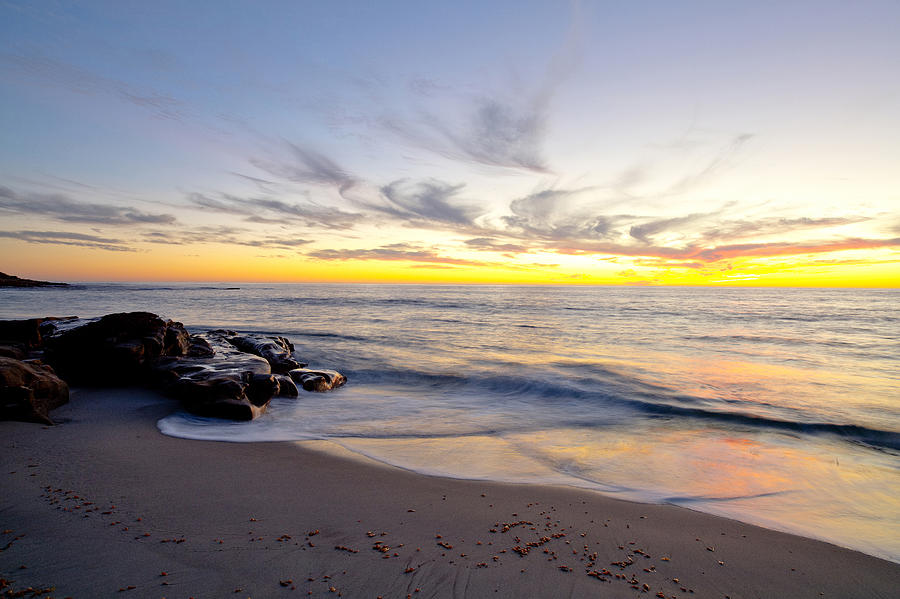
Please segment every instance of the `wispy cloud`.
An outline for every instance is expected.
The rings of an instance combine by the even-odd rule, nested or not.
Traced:
[[[484,98],[477,101],[469,116],[467,125],[460,129],[445,125],[439,121],[432,121],[437,130],[465,157],[475,162],[494,166],[519,168],[539,172],[546,172],[548,168],[542,149],[546,127],[546,111],[540,102],[527,102],[519,104],[494,98]]]
[[[30,243],[75,246],[108,251],[121,251],[130,252],[135,250],[125,244],[123,240],[73,232],[47,231],[0,231],[0,237],[16,239]]]
[[[803,243],[780,242],[764,243],[732,244],[691,251],[691,257],[710,262],[741,257],[760,257],[828,253],[838,251],[895,247],[900,247],[900,238],[886,239],[872,239],[851,238],[839,240]]]
[[[271,187],[275,185],[275,182],[270,180],[252,176],[241,173],[235,171],[231,171],[231,174],[243,180],[248,181],[254,184],[259,188],[264,191],[268,191]]]
[[[484,213],[484,209],[473,202],[460,199],[459,194],[465,188],[465,184],[452,184],[435,179],[412,181],[408,179],[401,179],[390,182],[379,189],[382,202],[378,203],[361,200],[357,202],[365,208],[414,222],[427,221],[433,223],[442,223],[452,225],[471,225],[475,219]]]
[[[648,245],[632,245],[613,243],[574,242],[566,244],[560,244],[547,250],[565,254],[580,255],[603,254],[632,257],[658,259],[658,264],[669,263],[673,266],[680,266],[695,268],[699,264],[709,264],[739,258],[752,258],[826,253],[849,250],[900,247],[900,238],[880,239],[848,238],[836,240],[827,240],[812,242],[785,242],[730,244],[714,246],[700,246],[693,243],[683,247],[672,247]]]
[[[509,205],[510,215],[502,218],[509,232],[527,238],[548,240],[579,239],[604,239],[611,236],[617,223],[628,216],[602,214],[595,202],[584,198],[592,192],[592,188],[568,189],[554,189],[537,191],[524,197],[513,200]]]
[[[454,98],[452,89],[430,78],[416,77],[408,84],[419,97],[429,101],[463,98],[455,118],[445,109],[437,113],[425,107],[421,108],[417,120],[388,115],[380,120],[383,127],[409,142],[450,159],[495,167],[517,169],[542,174],[551,171],[544,148],[550,120],[552,99],[580,62],[582,37],[580,7],[578,2],[571,4],[570,28],[558,50],[552,54],[542,74],[531,78],[524,84],[515,67],[506,72],[498,72],[495,79],[506,81],[503,93],[488,91]],[[531,71],[535,65],[527,64],[526,70]]]
[[[484,266],[484,262],[468,260],[441,255],[432,249],[428,249],[404,243],[397,243],[370,249],[347,249],[343,250],[329,249],[307,252],[307,256],[322,260],[372,260],[422,262],[437,264],[475,266]]]
[[[477,250],[498,252],[515,253],[524,253],[529,251],[529,247],[521,244],[505,243],[500,243],[497,239],[488,237],[480,237],[466,240],[464,243],[469,248]]]
[[[305,183],[335,187],[342,195],[357,183],[357,179],[351,175],[328,156],[310,148],[306,148],[290,142],[283,142],[284,151],[277,156],[266,158],[251,158],[251,163],[258,168],[278,178],[297,183]]]
[[[468,96],[461,100],[446,87],[432,84],[418,97],[431,101],[454,102],[459,105],[457,111],[448,111],[444,108],[437,112],[425,106],[420,107],[413,116],[397,114],[387,114],[375,119],[381,129],[395,136],[404,142],[454,161],[521,170],[541,174],[550,172],[544,149],[549,111],[548,100],[551,94],[541,91],[510,97],[499,94],[482,93],[474,97]]]
[[[642,224],[632,226],[629,230],[630,236],[645,243],[651,243],[651,238],[662,233],[680,229],[680,228],[708,218],[713,215],[719,213],[718,211],[711,213],[702,213],[690,214],[685,216],[651,220]]]
[[[171,214],[154,214],[143,212],[132,207],[80,202],[61,194],[18,193],[9,188],[0,186],[0,209],[21,214],[39,215],[64,222],[104,225],[173,224],[177,219]]]
[[[783,234],[803,230],[835,227],[869,221],[871,217],[857,216],[849,217],[834,217],[812,218],[808,217],[792,218],[779,218],[775,217],[752,220],[734,220],[720,221],[714,226],[704,231],[702,235],[705,240],[734,240],[751,236]]]
[[[180,230],[152,231],[146,232],[141,236],[141,240],[147,243],[175,245],[218,244],[289,250],[295,250],[312,242],[312,240],[296,237],[291,237],[287,232],[281,235],[261,234],[247,229],[225,226],[207,226]]]
[[[351,227],[362,219],[362,214],[348,212],[335,208],[308,202],[301,203],[285,201],[274,197],[253,197],[245,198],[227,194],[219,194],[216,198],[199,193],[190,193],[186,199],[195,206],[221,213],[243,216],[245,221],[271,224],[276,223],[300,223],[309,226],[331,229],[346,229]]]
[[[181,121],[189,117],[186,105],[177,99],[155,91],[137,87],[120,80],[101,76],[84,69],[37,54],[26,56],[9,53],[0,53],[0,67],[11,75],[23,76],[49,84],[63,87],[77,94],[107,95],[122,101],[148,110],[156,116],[163,118]]]
[[[735,157],[748,142],[753,138],[753,134],[743,133],[733,137],[726,146],[720,149],[700,168],[683,176],[661,192],[653,194],[657,197],[664,197],[683,194],[700,186],[718,175],[732,164]]]

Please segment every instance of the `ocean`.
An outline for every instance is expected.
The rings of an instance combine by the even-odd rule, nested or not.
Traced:
[[[314,367],[335,368],[348,376],[348,385],[334,392],[275,399],[265,416],[248,423],[227,422],[176,412],[158,422],[161,433],[184,438],[244,442],[315,440],[405,469],[448,477],[577,486],[628,500],[673,504],[828,541],[900,563],[900,290],[822,289],[279,284],[85,284],[64,288],[0,289],[0,319],[76,315],[88,318],[118,311],[146,310],[184,323],[192,331],[216,328],[287,336],[296,346],[296,356]]]

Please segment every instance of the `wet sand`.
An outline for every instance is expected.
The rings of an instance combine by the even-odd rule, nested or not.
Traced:
[[[241,444],[182,440],[161,435],[155,421],[174,410],[177,404],[145,390],[74,390],[70,404],[52,413],[62,423],[55,427],[0,421],[0,575],[15,589],[50,589],[43,597],[337,597],[731,597],[894,598],[900,585],[900,565],[839,547],[676,507],[630,503],[577,489],[464,481],[424,476],[360,459],[347,458],[294,443]]]

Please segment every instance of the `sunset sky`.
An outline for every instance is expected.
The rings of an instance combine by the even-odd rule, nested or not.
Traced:
[[[490,282],[513,283],[900,286],[900,2],[882,2],[385,2],[45,2],[0,0],[0,270],[25,277],[61,280]]]

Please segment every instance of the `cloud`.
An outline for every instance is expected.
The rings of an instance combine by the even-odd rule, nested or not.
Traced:
[[[255,166],[275,176],[292,182],[307,183],[336,187],[342,195],[356,184],[357,180],[330,158],[319,152],[286,141],[284,146],[288,149],[287,156],[276,159],[268,159],[253,158],[249,161]]]
[[[703,232],[702,237],[706,240],[736,239],[756,235],[770,235],[790,232],[807,229],[825,228],[857,223],[872,220],[868,217],[856,216],[855,217],[797,218],[765,218],[753,221],[743,220],[719,222],[713,227]]]
[[[240,173],[235,171],[230,171],[231,174],[244,180],[250,182],[254,184],[262,190],[267,191],[271,185],[275,185],[275,182],[269,180],[251,176]]]
[[[741,257],[761,257],[826,253],[838,251],[890,247],[900,247],[900,238],[886,239],[870,239],[851,238],[839,240],[802,243],[793,243],[785,242],[734,244],[696,250],[692,252],[689,257],[711,262]]]
[[[247,246],[252,247],[294,250],[313,241],[297,237],[292,237],[288,234],[278,236],[269,234],[261,235],[247,229],[224,226],[217,227],[198,227],[193,229],[158,231],[147,232],[143,234],[142,241],[149,243],[173,245],[218,244]]]
[[[493,238],[485,237],[467,239],[464,243],[470,248],[485,251],[516,253],[524,253],[530,250],[528,247],[520,244],[502,243]]]
[[[508,228],[507,233],[519,237],[548,240],[593,239],[606,239],[616,234],[613,227],[624,218],[630,218],[623,215],[601,215],[596,205],[588,198],[586,203],[585,196],[594,188],[581,188],[579,189],[552,189],[542,190],[514,200],[509,204],[511,215],[503,217],[503,221]]]
[[[581,59],[582,21],[580,5],[576,2],[570,5],[570,27],[559,49],[551,55],[543,75],[529,80],[532,89],[522,89],[521,78],[514,71],[505,78],[513,80],[504,87],[512,90],[513,94],[483,93],[469,102],[462,112],[462,118],[456,121],[444,120],[425,110],[422,119],[426,131],[396,120],[388,120],[388,127],[410,140],[446,157],[491,166],[519,169],[537,173],[548,173],[550,169],[544,151],[552,98],[569,77]],[[423,96],[430,98],[442,89],[430,81],[424,84],[417,80],[411,85]],[[530,64],[526,67],[530,72],[534,65]],[[501,72],[496,79],[505,79]]]
[[[695,261],[676,261],[669,258],[638,258],[634,260],[635,264],[646,266],[650,266],[662,268],[686,268],[696,270],[706,268],[706,264]],[[730,264],[725,268],[719,270],[731,270]]]
[[[745,133],[734,136],[726,146],[722,148],[700,169],[684,176],[662,191],[651,195],[659,198],[675,195],[679,195],[696,188],[704,184],[729,166],[732,160],[736,156],[746,143],[753,139],[753,134]]]
[[[380,127],[404,141],[451,160],[539,173],[550,172],[543,149],[546,132],[549,94],[538,93],[529,98],[527,93],[514,99],[506,99],[497,95],[483,94],[476,98],[467,99],[455,116],[444,106],[438,113],[422,106],[414,118],[395,115],[384,115],[376,120]],[[444,100],[447,94],[437,94],[444,89],[433,86],[419,96],[431,100]]]
[[[29,214],[45,216],[59,221],[103,225],[162,224],[173,224],[176,220],[174,216],[167,214],[152,214],[143,212],[131,207],[115,206],[106,204],[84,203],[76,201],[62,194],[41,194],[33,193],[21,194],[0,185],[0,209],[22,214]]]
[[[597,188],[588,187],[579,189],[554,188],[541,190],[509,202],[509,214],[501,219],[504,226],[493,231],[486,230],[469,246],[491,248],[494,236],[518,241],[527,248],[574,255],[602,254],[650,259],[655,265],[698,269],[708,263],[738,257],[756,257],[837,251],[857,247],[879,247],[892,244],[892,240],[829,240],[807,243],[789,242],[727,243],[749,237],[788,234],[801,230],[824,229],[872,220],[865,216],[780,218],[770,217],[754,220],[715,220],[736,206],[733,201],[714,211],[662,218],[639,217],[627,214],[602,214],[603,204],[592,199]],[[676,245],[655,242],[656,237],[675,234],[682,240]],[[523,248],[511,247],[507,251],[518,252]]]
[[[659,234],[681,226],[693,223],[711,216],[717,213],[704,213],[690,214],[685,216],[654,220],[643,224],[632,226],[629,231],[630,236],[645,243],[651,243],[650,238]]]
[[[307,256],[321,260],[373,260],[422,262],[436,264],[475,266],[482,266],[487,263],[439,255],[433,250],[407,244],[399,243],[372,249],[348,249],[344,250],[326,249],[306,253]]]
[[[121,251],[130,252],[135,250],[125,245],[124,241],[117,239],[72,232],[46,231],[0,231],[0,237],[6,238],[17,239],[30,243],[75,246],[108,251]]]
[[[243,198],[228,194],[220,194],[219,199],[198,193],[192,193],[187,196],[190,203],[201,208],[227,214],[244,216],[246,221],[270,224],[301,221],[303,225],[332,229],[346,229],[351,227],[362,219],[362,215],[312,203],[294,203],[270,197]]]
[[[540,103],[532,102],[519,105],[494,98],[483,98],[477,102],[469,116],[467,125],[461,128],[449,127],[434,120],[435,126],[463,156],[475,162],[495,166],[520,168],[537,172],[546,172],[548,168],[542,153],[542,148],[546,126],[546,113]]]
[[[465,188],[465,184],[451,184],[435,179],[428,179],[415,182],[408,179],[399,179],[382,186],[379,191],[386,203],[377,204],[372,202],[357,201],[364,207],[400,218],[416,221],[422,220],[453,225],[471,225],[476,218],[484,214],[484,209],[474,204],[458,200],[457,197],[460,191]]]
[[[17,74],[67,88],[71,91],[80,94],[107,95],[127,103],[149,110],[157,117],[181,121],[186,119],[187,113],[185,104],[174,98],[151,90],[141,89],[116,79],[100,76],[81,68],[38,55],[27,56],[5,53],[0,53],[0,64],[12,73]]]
[[[421,263],[419,266],[410,266],[416,268],[426,268],[430,265],[444,268],[459,266],[500,268],[506,270],[542,270],[559,268],[559,264],[520,264],[508,262],[500,262],[480,261],[457,258],[440,254],[433,249],[402,243],[387,245],[372,249],[348,249],[342,250],[328,249],[309,252],[304,255],[313,258],[323,260],[371,260]]]
[[[561,244],[546,249],[564,254],[578,255],[601,254],[658,259],[657,264],[663,266],[667,265],[694,268],[701,267],[706,264],[739,258],[751,258],[825,253],[849,250],[900,247],[900,238],[876,239],[846,238],[838,240],[807,242],[786,242],[731,244],[710,247],[691,244],[684,247],[671,247],[648,245],[630,245],[614,243],[597,243],[577,241],[565,245]]]

